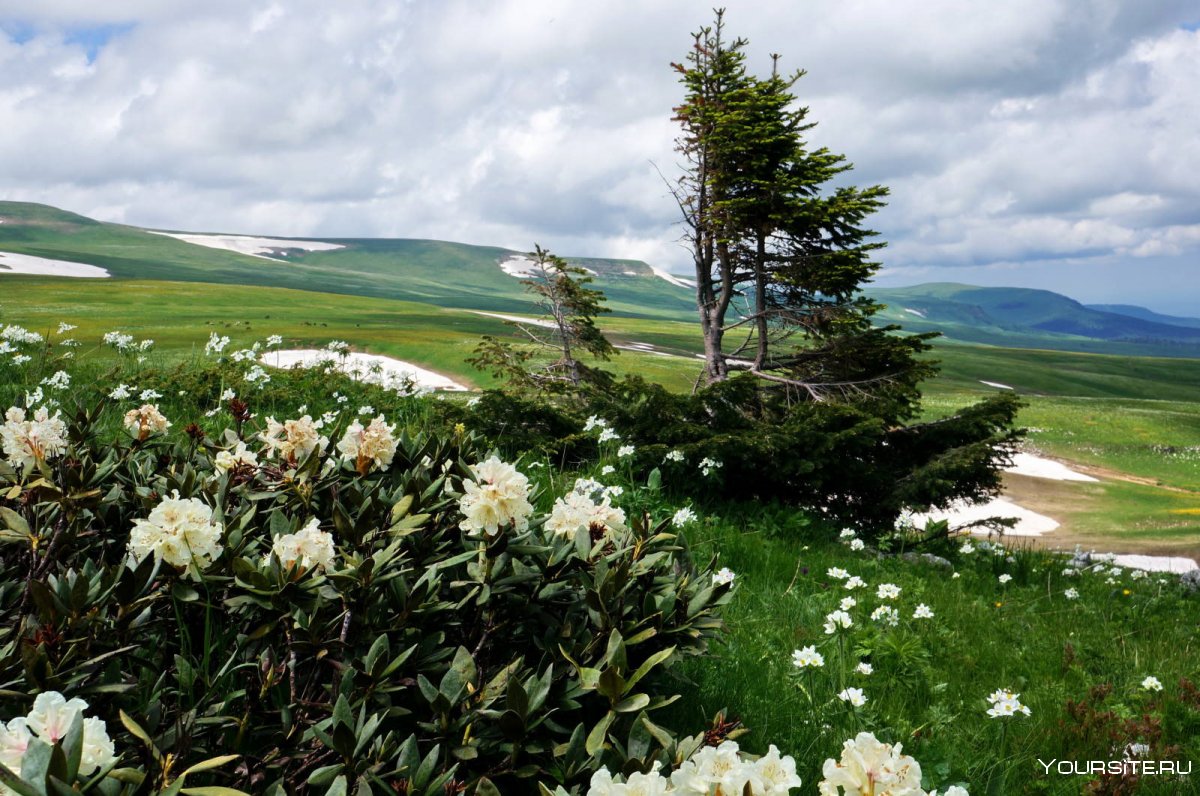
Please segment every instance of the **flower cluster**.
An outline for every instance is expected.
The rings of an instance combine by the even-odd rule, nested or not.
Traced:
[[[343,437],[336,446],[345,461],[352,462],[359,473],[365,475],[372,465],[379,469],[385,469],[390,466],[397,448],[397,441],[394,435],[395,426],[387,424],[384,415],[378,415],[365,427],[357,420],[351,423]]]
[[[593,481],[580,479],[565,497],[557,498],[550,515],[545,524],[546,531],[571,539],[581,532],[589,533],[594,541],[611,533],[625,530],[626,514],[621,508],[612,505],[610,495],[603,486]]]
[[[332,535],[328,532],[319,530],[319,521],[314,517],[301,530],[293,534],[283,534],[275,538],[272,545],[272,551],[286,570],[296,566],[306,570],[313,568],[325,570],[333,567],[336,554]]]
[[[793,758],[781,755],[774,745],[770,746],[767,754],[754,761],[743,759],[736,742],[726,740],[718,746],[705,746],[667,776],[663,774],[658,763],[648,774],[634,773],[626,779],[614,778],[607,768],[602,768],[591,777],[587,796],[639,796],[643,794],[675,794],[679,796],[706,796],[713,793],[748,794],[755,796],[784,796],[801,785]]]
[[[486,460],[470,466],[474,479],[463,481],[464,492],[459,502],[459,510],[465,516],[459,527],[471,533],[485,533],[490,536],[496,536],[501,528],[511,524],[517,533],[526,530],[533,508],[528,499],[531,489],[528,479],[512,465],[492,456]]]
[[[153,433],[163,433],[172,425],[159,410],[156,405],[146,403],[137,409],[129,410],[124,417],[123,425],[139,440],[144,441]]]
[[[256,454],[248,449],[244,441],[239,441],[232,450],[221,450],[214,456],[214,465],[219,471],[228,472],[241,466],[246,467],[257,467],[259,463]]]
[[[56,744],[65,738],[74,723],[88,707],[88,703],[80,698],[67,699],[59,692],[49,691],[41,693],[36,697],[31,711],[26,716],[14,718],[5,724],[0,724],[0,763],[13,772],[20,772],[26,751],[34,740],[50,745]],[[116,760],[115,750],[104,722],[96,717],[82,717],[82,751],[78,772],[81,776],[88,777],[103,769],[109,768]],[[1,786],[6,794],[15,792]]]
[[[280,424],[274,417],[266,417],[267,429],[258,436],[266,445],[265,451],[272,456],[276,456],[292,465],[297,464],[315,451],[323,452],[329,443],[328,438],[320,435],[318,426],[308,414],[298,419],[287,420]]]
[[[921,785],[921,767],[912,756],[902,754],[902,745],[881,743],[871,732],[861,732],[854,738],[844,742],[840,760],[826,759],[822,771],[823,779],[819,784],[819,794],[825,796],[927,796]],[[946,796],[966,796],[966,790],[955,787],[946,792]]]
[[[151,512],[148,518],[135,520],[128,544],[128,552],[136,563],[152,555],[173,566],[187,569],[189,575],[198,579],[199,573],[221,555],[222,549],[220,542],[223,531],[222,524],[212,522],[212,509],[196,498],[182,498],[176,490],[172,495],[163,499]]]
[[[58,412],[51,417],[47,408],[43,406],[33,412],[33,418],[27,419],[26,410],[16,407],[9,408],[5,414],[6,421],[0,429],[0,438],[6,460],[14,467],[32,468],[37,461],[48,462],[62,454],[67,446],[67,429]]]
[[[1000,689],[989,695],[988,700],[991,706],[986,712],[990,718],[1010,717],[1020,713],[1028,717],[1032,711],[1020,702],[1019,695],[1006,689]]]

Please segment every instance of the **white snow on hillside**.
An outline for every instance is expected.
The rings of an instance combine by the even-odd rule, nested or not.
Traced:
[[[282,254],[279,250],[298,249],[306,251],[326,251],[346,248],[340,244],[319,241],[293,240],[236,235],[199,234],[189,233],[174,233],[151,230],[143,230],[154,234],[166,236],[197,245],[230,251],[277,261],[287,261],[278,256],[268,256]]]
[[[517,323],[543,327],[553,328],[557,324],[548,320],[536,318],[530,318],[513,315],[482,311],[470,310],[474,314],[496,318]]]
[[[1113,563],[1123,567],[1153,571],[1179,574],[1200,568],[1195,560],[1185,557],[1157,556],[1133,554],[1121,554],[1113,556]]]
[[[1096,478],[1073,470],[1061,463],[1028,453],[1017,453],[1012,456],[1012,464],[1005,468],[1005,472],[1026,476],[1046,479],[1085,482],[1098,482]]]
[[[664,269],[654,266],[649,266],[655,275],[674,285],[687,288],[691,288],[695,287],[694,281],[672,274]]]
[[[904,308],[905,313],[906,312],[922,318],[927,318],[924,312],[916,309]]]
[[[1008,390],[1014,389],[1011,386],[1000,383],[992,382],[990,381],[980,380],[980,383],[994,388]]]
[[[539,274],[539,270],[534,259],[524,255],[513,255],[499,262],[499,266],[506,274],[518,278],[530,278]],[[597,272],[589,268],[580,266],[588,274],[596,276]]]
[[[4,252],[0,252],[0,274],[21,274],[84,278],[105,278],[110,276],[109,272],[104,268],[88,264],[44,258],[30,255]]]
[[[1016,519],[1016,524],[1004,532],[1008,535],[1021,536],[1039,536],[1052,531],[1059,527],[1059,523],[1051,518],[1032,511],[1004,498],[996,498],[988,501],[976,503],[957,502],[946,509],[939,509],[924,513],[914,514],[910,517],[917,528],[923,527],[927,521],[948,521],[953,528],[995,517]]]
[[[266,352],[260,359],[263,364],[279,368],[310,367],[328,362],[334,363],[338,369],[357,380],[377,384],[390,388],[402,387],[409,381],[422,388],[438,390],[465,391],[466,387],[442,375],[404,361],[385,356],[354,352],[344,355],[337,355],[325,349],[295,349]]]

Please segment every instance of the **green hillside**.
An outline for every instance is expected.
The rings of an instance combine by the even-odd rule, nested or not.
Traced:
[[[1200,328],[1200,318],[1165,315],[1137,305],[1117,304],[1092,304],[1086,306],[1090,309],[1108,313],[1112,313],[1164,324],[1195,328]]]
[[[113,278],[160,280],[265,286],[421,302],[441,306],[504,312],[527,312],[529,303],[519,279],[504,273],[499,263],[521,253],[505,249],[429,240],[385,239],[313,239],[344,246],[338,250],[309,252],[295,247],[274,258],[249,255],[191,243],[139,228],[101,222],[44,205],[0,201],[0,251],[89,264],[106,268]],[[609,296],[609,305],[616,314],[632,317],[683,319],[694,311],[689,291],[655,275],[650,266],[639,261],[587,258],[574,261],[596,272],[596,285]]]

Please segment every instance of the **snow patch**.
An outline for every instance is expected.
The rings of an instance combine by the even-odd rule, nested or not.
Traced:
[[[282,250],[327,251],[345,248],[344,245],[319,241],[293,240],[236,235],[174,233],[151,230],[143,230],[150,233],[174,238],[189,243],[274,260],[279,259],[275,255],[283,254]]]
[[[928,521],[948,521],[952,528],[995,517],[1016,519],[1012,528],[1005,531],[1005,535],[1037,537],[1055,530],[1059,527],[1059,523],[1051,518],[1032,511],[1004,498],[996,498],[988,501],[976,503],[958,502],[945,509],[934,510],[927,513],[917,513],[910,516],[916,527],[921,527]],[[987,535],[987,531],[982,529],[977,532]]]
[[[337,368],[356,380],[380,384],[386,387],[403,386],[408,380],[422,388],[453,391],[467,391],[466,387],[442,375],[404,361],[385,356],[354,352],[342,356],[323,349],[295,349],[266,352],[260,359],[263,364],[279,368],[310,367],[328,362],[334,362]]]
[[[557,325],[550,320],[524,317],[499,313],[480,311],[469,311],[474,314],[496,318],[517,323],[543,327],[553,328]]]
[[[507,275],[519,278],[531,278],[541,274],[541,270],[534,259],[524,255],[513,255],[499,262],[499,266]],[[585,272],[593,276],[598,276],[597,271],[579,265]]]
[[[994,388],[1008,390],[1013,390],[1014,388],[1010,386],[1005,384],[982,380],[980,380],[980,383]]]
[[[674,285],[687,288],[691,288],[695,287],[695,282],[685,278],[674,275],[663,269],[652,265],[650,267],[653,273],[658,277]]]
[[[1113,563],[1123,567],[1159,572],[1166,572],[1180,574],[1200,568],[1195,560],[1186,557],[1156,556],[1133,554],[1118,554],[1113,557]]]
[[[905,312],[909,313],[921,318],[927,318],[924,312],[920,310],[909,308],[904,308]]]
[[[1038,478],[1069,481],[1092,482],[1098,482],[1097,478],[1075,471],[1058,462],[1028,453],[1017,453],[1012,456],[1012,464],[1004,470],[1014,474]]]
[[[81,263],[44,258],[30,255],[0,252],[0,274],[9,273],[79,278],[105,278],[110,276],[109,272],[102,267]]]

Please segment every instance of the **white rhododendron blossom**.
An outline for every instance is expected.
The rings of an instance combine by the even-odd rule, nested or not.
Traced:
[[[139,408],[130,410],[125,414],[123,424],[138,440],[145,440],[153,433],[164,433],[172,425],[159,410],[157,405],[146,403]]]
[[[67,429],[57,410],[52,417],[46,406],[33,410],[32,418],[27,419],[26,410],[12,406],[6,412],[4,425],[0,429],[0,439],[7,462],[15,468],[24,466],[28,470],[39,461],[48,462],[62,454],[67,448]]]
[[[324,452],[329,442],[327,438],[319,434],[319,427],[308,414],[298,419],[287,420],[281,423],[270,417],[266,417],[267,429],[258,436],[266,445],[265,451],[268,455],[277,457],[291,464],[296,464],[315,452]]]
[[[227,472],[241,466],[257,467],[259,463],[257,456],[254,452],[248,449],[244,441],[239,441],[232,450],[220,450],[214,458],[215,467],[222,472]]]
[[[284,568],[291,568],[298,565],[304,569],[319,568],[323,570],[332,568],[336,554],[333,537],[330,533],[319,529],[319,519],[313,518],[299,532],[292,534],[283,534],[275,538],[272,545],[272,551],[280,561]]]
[[[924,796],[925,792],[921,787],[921,771],[919,763],[910,756],[902,754],[902,744],[893,745],[880,742],[871,732],[861,732],[855,738],[844,742],[840,760],[826,759],[822,770],[823,778],[819,785],[820,796]]]
[[[624,511],[618,507],[613,506],[609,495],[605,494],[597,501],[593,500],[592,491],[583,492],[575,488],[564,497],[556,499],[550,515],[545,524],[546,530],[556,535],[572,539],[579,533],[588,533],[596,540],[612,532],[625,530],[626,515]]]
[[[397,446],[397,441],[394,435],[395,426],[387,424],[384,415],[378,415],[365,427],[357,420],[351,423],[336,447],[345,461],[353,462],[359,473],[365,475],[372,465],[379,469],[385,469],[391,465]]]
[[[516,532],[526,531],[533,508],[528,499],[531,489],[528,479],[512,465],[493,456],[484,461],[470,466],[475,479],[463,481],[464,492],[459,502],[459,510],[465,516],[459,527],[471,533],[484,533],[490,536],[498,535],[502,527],[511,525]]]
[[[38,694],[28,715],[10,720],[6,725],[0,725],[0,762],[13,771],[21,771],[21,760],[30,741],[35,737],[50,745],[58,743],[66,736],[72,725],[88,707],[88,703],[78,698],[67,699],[59,692],[49,691]],[[82,751],[78,773],[86,778],[116,761],[115,749],[103,721],[94,717],[82,717]],[[3,793],[14,793],[6,788]]]
[[[223,524],[212,522],[212,509],[196,498],[180,498],[176,490],[152,510],[148,518],[135,520],[128,544],[129,555],[136,562],[140,562],[148,556],[153,555],[171,566],[187,569],[188,574],[194,578],[222,554],[221,540]]]
[[[732,584],[736,578],[736,574],[727,567],[723,567],[712,575],[712,585],[725,585]]]
[[[659,796],[667,794],[678,796],[708,796],[712,794],[752,794],[756,796],[785,796],[801,785],[793,757],[782,755],[774,745],[770,746],[767,754],[755,760],[742,759],[736,741],[724,741],[718,747],[704,746],[672,773],[663,774],[661,764],[656,762],[648,774],[634,773],[625,778],[613,776],[606,767],[596,772],[590,781],[586,796]]]

